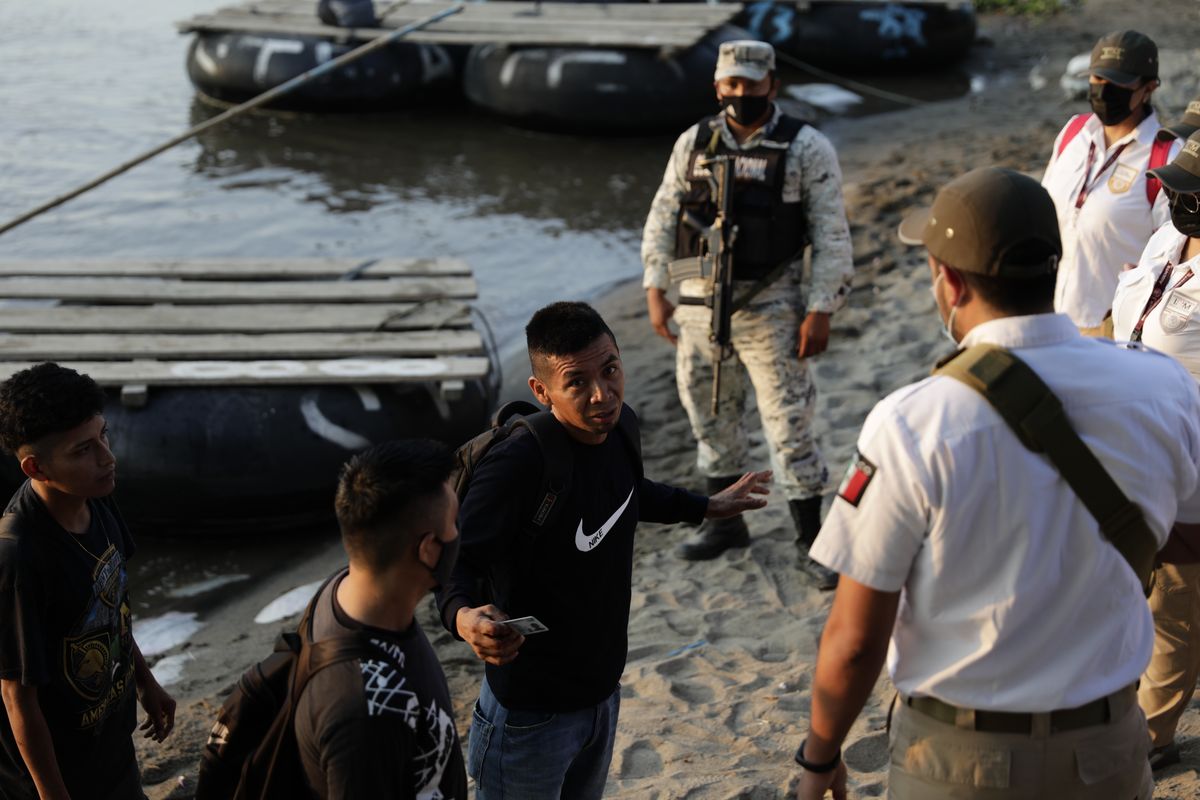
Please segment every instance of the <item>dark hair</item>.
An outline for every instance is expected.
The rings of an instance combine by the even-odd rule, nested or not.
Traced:
[[[103,391],[91,377],[50,362],[45,362],[16,373],[0,384],[0,446],[15,455],[22,446],[34,444],[49,435],[70,430],[86,422],[103,411],[105,396]]]
[[[342,468],[335,498],[335,511],[347,553],[373,566],[384,567],[393,563],[401,556],[411,533],[418,532],[427,521],[429,508],[421,508],[421,504],[432,505],[441,499],[444,486],[454,466],[453,454],[443,443],[426,439],[405,439],[378,444],[356,455]]]
[[[601,316],[588,303],[561,301],[544,307],[534,314],[525,328],[529,358],[535,374],[539,372],[539,360],[552,356],[569,356],[584,350],[602,335],[608,335],[616,346],[616,338]]]

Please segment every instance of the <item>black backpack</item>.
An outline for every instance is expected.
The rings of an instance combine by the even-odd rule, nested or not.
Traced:
[[[511,436],[518,428],[525,428],[533,435],[541,451],[544,465],[539,492],[540,500],[523,531],[531,541],[543,530],[552,527],[562,506],[559,502],[570,490],[573,467],[573,459],[569,435],[551,413],[525,401],[512,401],[499,408],[493,417],[490,428],[459,447],[455,455],[456,466],[450,477],[460,503],[467,494],[474,472],[492,447]],[[633,456],[636,478],[640,480],[644,476],[639,425],[636,415],[629,406],[623,404],[617,430]]]
[[[269,798],[303,798],[313,796],[304,779],[294,729],[295,710],[307,682],[323,668],[356,658],[387,659],[387,655],[363,636],[340,636],[312,643],[312,618],[316,604],[334,576],[326,580],[309,603],[296,631],[281,633],[271,655],[246,670],[223,705],[202,753],[195,796],[196,800],[265,800]]]

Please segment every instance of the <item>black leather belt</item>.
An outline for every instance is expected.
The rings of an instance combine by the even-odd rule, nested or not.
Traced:
[[[944,723],[982,732],[1028,734],[1033,732],[1035,718],[1041,714],[1022,712],[1006,712],[963,709],[931,697],[902,697],[902,701],[911,708]],[[1130,685],[1110,695],[1075,708],[1048,711],[1050,732],[1062,732],[1113,722],[1113,701],[1132,694],[1131,702],[1136,702],[1136,688]]]
[[[709,305],[709,298],[701,297],[681,296],[678,301],[678,305],[688,305],[705,306]]]

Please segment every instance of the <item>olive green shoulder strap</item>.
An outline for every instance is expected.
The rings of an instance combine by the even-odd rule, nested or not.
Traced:
[[[1008,350],[992,345],[976,345],[960,352],[937,366],[933,374],[955,378],[982,394],[1011,427],[1024,446],[1036,453],[1044,453],[1100,524],[1100,530],[1131,566],[1146,591],[1150,586],[1157,541],[1147,525],[1142,510],[1128,498],[1072,427],[1059,399],[1032,369]]]

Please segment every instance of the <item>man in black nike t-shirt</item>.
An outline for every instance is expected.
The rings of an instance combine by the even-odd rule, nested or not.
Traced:
[[[49,362],[15,373],[0,386],[0,446],[15,455],[27,480],[12,497],[0,522],[0,723],[0,799],[9,800],[63,799],[134,800],[144,799],[132,738],[136,722],[135,693],[147,715],[140,729],[161,743],[174,726],[175,701],[156,683],[133,638],[126,566],[134,551],[134,542],[112,498],[116,468],[103,415],[104,393],[90,377]]]
[[[539,504],[544,462],[539,442],[522,428],[492,447],[477,467],[460,510],[461,557],[449,583],[438,595],[439,609],[447,629],[467,642],[486,664],[486,674],[474,712],[469,741],[468,772],[476,783],[478,800],[591,800],[602,796],[611,759],[619,705],[619,679],[626,661],[634,533],[638,521],[673,522],[725,517],[764,506],[770,472],[748,473],[731,487],[709,498],[642,478],[639,457],[625,435],[616,432],[623,413],[624,377],[616,339],[601,317],[584,303],[557,303],[537,311],[525,330],[532,369],[531,391],[556,419],[573,459],[569,487],[550,524],[532,539],[525,531]],[[525,638],[497,621],[530,615],[550,630]]]
[[[454,461],[446,446],[428,440],[402,440],[376,445],[355,456],[342,471],[334,505],[350,565],[328,582],[313,611],[313,640],[319,641],[336,636],[360,635],[380,650],[377,658],[361,658],[330,665],[311,677],[296,707],[295,732],[305,778],[315,795],[323,800],[357,800],[364,798],[467,800],[467,781],[449,693],[443,671],[413,611],[430,590],[447,580],[459,545],[455,521],[459,502],[448,481]]]

